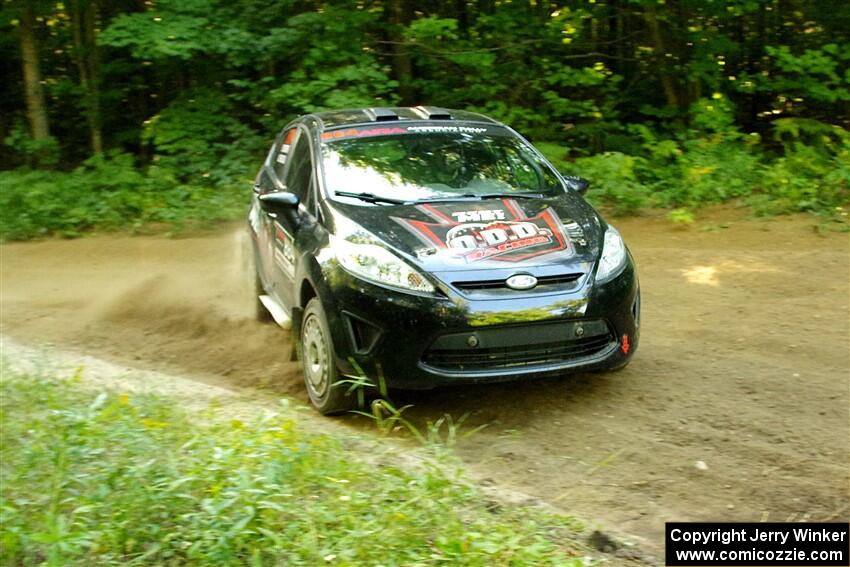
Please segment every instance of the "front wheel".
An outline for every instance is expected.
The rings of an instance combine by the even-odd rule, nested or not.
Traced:
[[[343,413],[354,408],[356,403],[356,394],[350,391],[344,384],[335,363],[335,355],[328,324],[324,310],[318,298],[313,298],[308,303],[304,312],[301,327],[301,355],[305,385],[312,404],[321,413],[327,415]]]

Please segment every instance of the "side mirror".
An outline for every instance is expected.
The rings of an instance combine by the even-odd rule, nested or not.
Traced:
[[[569,186],[575,191],[581,195],[585,195],[590,185],[590,181],[586,179],[576,176],[563,176]]]
[[[282,214],[286,224],[290,225],[290,229],[296,229],[300,224],[301,220],[298,209],[299,198],[296,194],[283,190],[263,194],[258,197],[261,207],[271,216],[276,217],[278,213]]]
[[[299,203],[299,199],[296,194],[286,191],[276,191],[274,192],[266,193],[259,196],[259,199],[264,209],[275,209],[288,208],[293,209],[297,207]]]

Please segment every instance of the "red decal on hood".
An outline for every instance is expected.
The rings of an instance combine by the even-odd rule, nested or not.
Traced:
[[[488,259],[510,262],[515,262],[561,250],[571,254],[572,249],[559,219],[552,208],[548,208],[533,217],[528,217],[515,201],[506,199],[494,206],[493,202],[459,209],[456,205],[451,206],[421,205],[419,210],[438,221],[434,223],[419,220],[393,218],[428,243],[449,252],[458,258],[470,263]]]

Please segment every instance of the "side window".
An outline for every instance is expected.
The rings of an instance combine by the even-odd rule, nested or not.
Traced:
[[[296,194],[299,198],[301,202],[307,206],[307,200],[312,184],[313,169],[309,145],[309,140],[307,136],[303,135],[298,137],[294,147],[289,153],[287,159],[290,163],[290,167],[286,170],[286,175],[284,181],[288,191]]]
[[[295,139],[298,132],[297,128],[292,128],[284,134],[282,143],[279,150],[272,160],[272,166],[278,179],[283,180],[284,169],[291,151],[291,147]]]

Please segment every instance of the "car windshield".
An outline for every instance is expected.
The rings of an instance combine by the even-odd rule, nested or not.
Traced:
[[[391,202],[528,194],[550,196],[564,192],[559,179],[549,166],[519,139],[506,129],[484,128],[467,128],[471,133],[455,127],[452,131],[423,132],[419,130],[397,128],[378,130],[384,132],[405,132],[401,134],[370,135],[368,131],[349,129],[336,139],[328,140],[335,132],[325,133],[323,145],[323,162],[326,186],[332,198],[339,193],[347,194],[342,198],[350,199],[354,194],[367,196],[374,202],[384,200]]]

